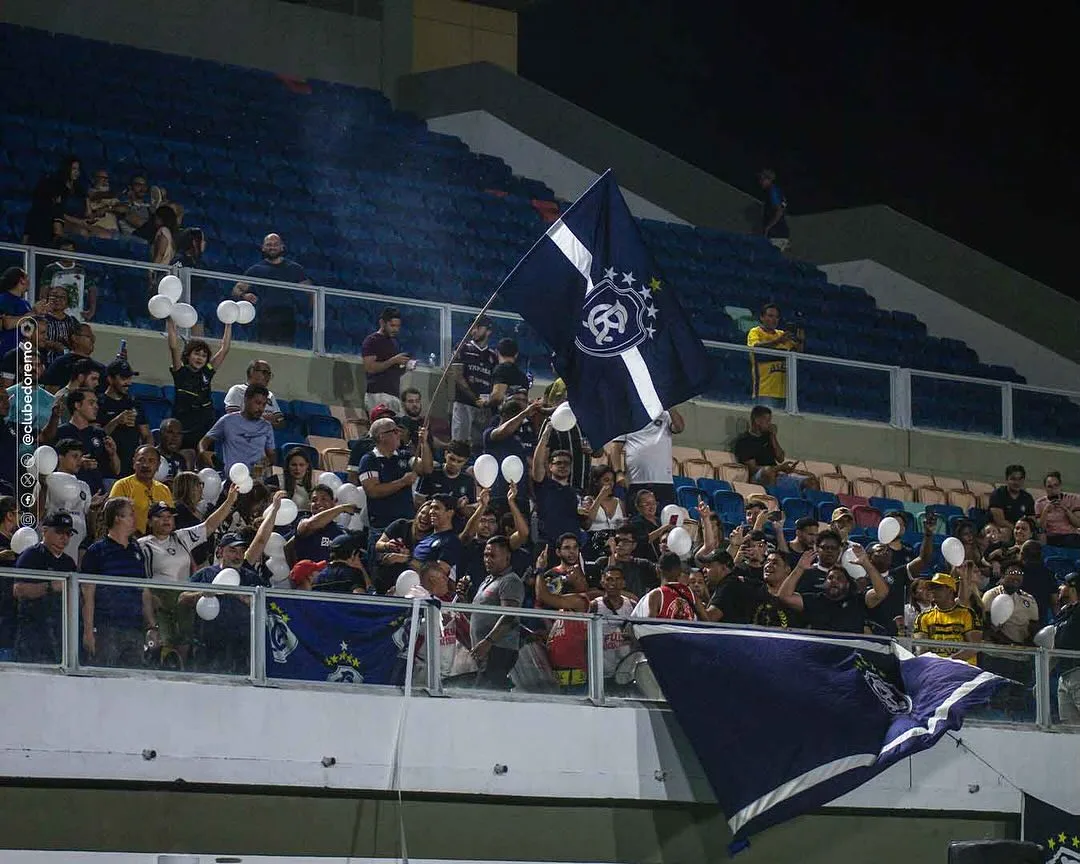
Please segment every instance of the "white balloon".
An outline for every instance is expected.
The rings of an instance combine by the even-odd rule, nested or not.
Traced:
[[[204,467],[197,472],[199,479],[205,484],[212,481],[212,478],[221,479],[219,474],[214,468],[208,467]]]
[[[159,465],[155,472],[155,479],[159,481],[165,481],[168,476],[170,468],[170,464],[167,460],[163,459],[159,459]]]
[[[152,317],[159,320],[169,318],[174,308],[174,301],[169,297],[163,294],[157,294],[150,298],[148,302],[148,310]]]
[[[199,617],[206,621],[212,621],[218,617],[220,610],[220,604],[217,597],[208,596],[204,596],[199,598],[196,604],[196,611]]]
[[[204,468],[199,472],[199,476],[203,483],[203,487],[202,500],[209,502],[215,502],[220,495],[223,485],[223,481],[219,474],[212,468]]]
[[[878,526],[877,536],[880,543],[885,544],[889,544],[899,536],[901,532],[901,526],[899,521],[895,517],[889,516],[881,520]]]
[[[234,568],[228,567],[221,570],[212,580],[212,584],[219,585],[236,586],[240,586],[240,573]]]
[[[474,476],[478,484],[483,488],[491,488],[498,476],[499,470],[499,465],[495,457],[489,454],[484,454],[478,457],[473,467]]]
[[[37,533],[34,528],[27,526],[22,526],[12,536],[9,545],[13,552],[20,554],[27,549],[32,547],[40,541]]]
[[[364,524],[362,512],[358,512],[351,515],[345,529],[351,532],[360,532],[365,528]]]
[[[170,313],[170,316],[177,326],[183,328],[189,328],[194,326],[198,320],[198,314],[196,309],[189,304],[183,303],[175,303]]]
[[[680,556],[688,555],[692,547],[692,539],[688,531],[681,526],[677,526],[668,533],[666,539],[668,549]]]
[[[237,301],[238,313],[237,323],[242,324],[247,324],[254,320],[255,314],[255,306],[250,302],[245,300]]]
[[[355,484],[349,483],[341,483],[335,492],[335,499],[341,504],[359,504],[359,489]]]
[[[501,467],[501,474],[508,483],[519,483],[524,475],[524,466],[521,460],[517,455],[512,454],[504,458]]]
[[[54,472],[48,475],[46,482],[49,502],[58,508],[67,509],[75,506],[78,498],[79,488],[77,478],[64,472]]]
[[[230,300],[220,302],[217,308],[217,315],[220,322],[224,324],[229,324],[237,322],[240,312],[237,302]]]
[[[995,626],[999,626],[1009,619],[1013,614],[1015,607],[1015,603],[1013,597],[1007,594],[1003,593],[994,598],[991,604],[990,613],[991,623]]]
[[[568,431],[574,427],[577,423],[576,417],[568,402],[564,402],[556,408],[551,417],[551,425],[558,431],[563,432]]]
[[[234,483],[239,484],[245,478],[250,477],[250,469],[245,463],[235,463],[228,468],[228,478]]]
[[[276,586],[280,586],[289,581],[290,569],[286,560],[282,557],[271,557],[267,559],[266,565],[273,576],[272,584]]]
[[[1042,648],[1049,649],[1053,649],[1057,629],[1055,625],[1047,625],[1038,631],[1035,635],[1033,640],[1035,645]]]
[[[404,596],[411,589],[415,588],[420,585],[420,576],[415,570],[405,570],[398,577],[395,585],[394,594],[400,597]]]
[[[279,533],[275,532],[269,536],[265,547],[266,553],[269,557],[280,557],[283,555],[286,542],[284,536]]]
[[[295,502],[289,498],[283,498],[280,502],[278,511],[275,520],[275,525],[280,526],[290,525],[296,518],[298,514],[298,508]]]
[[[253,479],[249,475],[236,484],[239,494],[247,494],[252,491],[254,483]]]
[[[55,471],[58,463],[58,456],[54,448],[48,445],[41,445],[35,449],[33,456],[36,473],[40,475],[47,475]]]
[[[336,492],[342,486],[343,482],[334,472],[326,471],[319,474],[317,481],[318,484],[327,486]]]
[[[159,294],[165,296],[174,303],[180,300],[182,295],[183,287],[181,280],[177,276],[169,274],[163,277],[159,283],[157,289]]]
[[[683,508],[675,504],[669,504],[664,507],[661,513],[661,525],[668,525],[673,517],[676,518],[676,526],[682,526],[689,513]]]
[[[944,542],[942,546],[942,555],[949,564],[953,566],[959,566],[964,562],[966,554],[962,541],[954,537],[949,537]]]

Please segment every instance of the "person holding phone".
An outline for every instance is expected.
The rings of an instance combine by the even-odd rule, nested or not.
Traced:
[[[106,390],[98,399],[99,408],[97,422],[103,426],[106,433],[115,441],[122,471],[132,466],[135,453],[140,446],[153,443],[148,422],[140,406],[130,394],[130,386],[139,373],[133,370],[126,360],[116,359],[106,367]]]
[[[1046,494],[1035,501],[1035,513],[1039,526],[1045,534],[1047,545],[1071,548],[1080,548],[1080,496],[1062,492],[1062,480],[1060,471],[1049,471],[1044,478],[1044,489]]]
[[[732,445],[735,458],[747,468],[748,481],[762,485],[786,487],[792,497],[799,497],[803,488],[819,488],[817,478],[811,475],[796,474],[797,460],[787,460],[785,451],[779,443],[771,409],[765,405],[757,405],[751,410],[749,429],[737,437]]]

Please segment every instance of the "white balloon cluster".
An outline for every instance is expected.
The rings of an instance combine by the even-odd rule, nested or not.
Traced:
[[[184,288],[179,278],[170,274],[162,278],[158,286],[158,293],[148,301],[148,310],[153,318],[160,319],[171,318],[179,328],[192,328],[198,322],[198,314],[196,309],[188,303],[179,302]]]
[[[353,514],[342,514],[345,519],[341,524],[349,531],[362,531],[364,526],[363,511],[366,506],[366,495],[363,488],[351,483],[343,482],[335,475],[331,474],[337,481],[338,485],[335,489],[335,498],[339,504],[351,504],[357,508]],[[324,472],[320,479],[328,472]]]
[[[237,486],[238,490],[241,494],[247,494],[252,490],[254,482],[250,475],[250,469],[246,464],[240,463],[235,463],[229,467],[227,474],[230,480]]]
[[[221,493],[223,486],[223,482],[221,477],[215,469],[207,467],[200,470],[198,475],[203,484],[202,497],[202,503],[210,505],[217,501]]]

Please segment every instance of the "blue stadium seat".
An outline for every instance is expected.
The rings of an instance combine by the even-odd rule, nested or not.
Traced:
[[[301,449],[308,457],[310,464],[317,470],[320,463],[320,457],[316,448],[303,442],[291,440],[283,443],[278,446],[277,464],[285,467],[285,454],[296,448]]]
[[[307,434],[327,437],[340,438],[344,437],[342,425],[341,421],[336,417],[328,415],[306,415],[306,422]],[[293,405],[296,406],[295,400]]]
[[[797,521],[802,518],[807,517],[817,518],[815,507],[811,502],[801,498],[788,497],[781,500],[781,508],[785,516],[785,528],[794,529]]]
[[[673,478],[673,484],[677,495],[680,488],[687,487],[693,487],[696,485],[694,480],[685,476],[675,475]]]
[[[891,511],[904,511],[903,502],[897,499],[873,496],[868,499],[869,505],[877,509],[884,515]]]
[[[711,478],[701,477],[696,480],[697,487],[703,491],[707,497],[711,499],[715,492],[720,490],[731,491],[733,486],[728,482]]]
[[[713,494],[713,509],[725,525],[740,524],[744,521],[745,515],[744,498],[734,491],[719,490]]]
[[[697,507],[698,502],[703,498],[707,499],[708,497],[703,491],[694,486],[683,486],[678,489],[677,494],[677,503],[688,510],[691,518],[695,520],[699,519]]]

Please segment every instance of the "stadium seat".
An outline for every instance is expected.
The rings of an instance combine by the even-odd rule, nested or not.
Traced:
[[[989,506],[989,498],[995,488],[994,484],[982,481],[968,480],[966,485],[969,491],[973,493],[977,498],[979,507],[985,509]]]
[[[696,484],[710,499],[717,490],[732,490],[731,484],[725,481],[712,478],[701,477],[696,479]]]
[[[882,512],[876,508],[866,504],[864,505],[858,505],[853,508],[853,513],[856,525],[865,530],[876,530],[882,518]]]
[[[697,509],[697,505],[700,499],[709,497],[703,491],[695,486],[683,486],[678,489],[677,494],[677,503],[688,510],[692,519],[697,520],[700,518]]]
[[[841,494],[837,496],[840,505],[848,508],[854,511],[855,508],[861,506],[869,506],[868,498],[862,496]]]
[[[679,475],[673,475],[673,484],[676,494],[677,494],[680,489],[684,487],[696,487],[695,479]]]
[[[785,529],[794,529],[797,521],[802,518],[809,517],[816,518],[815,506],[808,499],[788,497],[781,500],[781,509],[785,516]]]
[[[746,500],[750,499],[752,496],[760,498],[767,498],[767,493],[764,487],[753,483],[737,482],[732,484],[733,490],[738,493]]]
[[[703,459],[688,459],[680,462],[683,475],[695,479],[701,478],[710,479],[714,479],[714,470],[712,464]]]
[[[947,503],[953,506],[960,507],[963,511],[978,506],[978,497],[972,492],[966,489],[951,489],[947,491]]]
[[[719,490],[713,495],[713,510],[718,515],[725,526],[742,524],[745,517],[745,509],[744,500],[741,495],[733,491]]]
[[[672,457],[674,461],[680,465],[684,462],[690,460],[701,462],[705,461],[703,453],[701,449],[684,446],[672,446]],[[681,469],[677,473],[687,476],[691,476],[688,472]]]
[[[312,414],[302,414],[298,416],[303,418],[309,436],[340,439],[344,442],[344,432],[341,421],[337,418],[330,415]],[[293,402],[294,410],[297,403]]]
[[[868,498],[868,504],[873,507],[879,510],[882,514],[886,514],[891,511],[901,511],[905,509],[902,501],[897,499],[878,496]]]
[[[334,472],[341,476],[346,470],[349,463],[350,451],[348,448],[340,447],[330,447],[321,451],[322,463],[321,467],[325,470]]]
[[[321,462],[320,455],[316,448],[304,442],[293,440],[288,440],[278,446],[278,453],[277,464],[283,466],[285,463],[285,454],[295,448],[300,448],[307,456],[313,468],[319,467]]]

